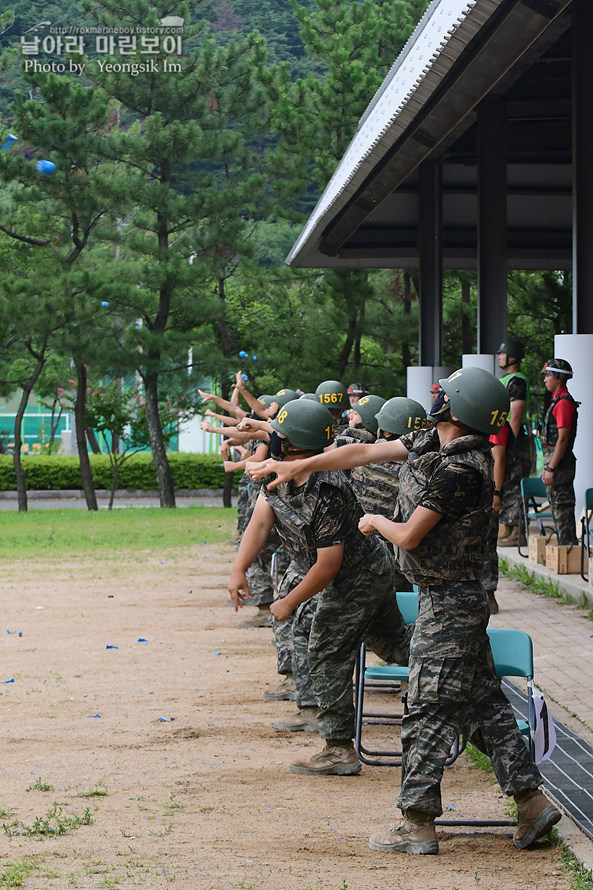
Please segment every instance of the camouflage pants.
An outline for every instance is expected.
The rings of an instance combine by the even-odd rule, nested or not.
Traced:
[[[292,626],[293,630],[293,646],[292,669],[296,690],[296,702],[298,708],[318,706],[311,677],[308,652],[310,635],[314,617],[317,609],[318,598],[326,592],[322,591],[297,609],[293,618]]]
[[[313,684],[310,673],[308,652],[310,636],[314,616],[317,609],[318,598],[325,594],[324,590],[297,609],[293,624],[293,672],[296,688],[296,701],[299,708],[317,705]],[[399,570],[396,563],[394,567],[394,590],[403,591],[411,588],[411,584]],[[407,633],[411,637],[412,629]]]
[[[418,616],[410,653],[409,712],[402,720],[403,778],[398,804],[401,809],[414,808],[435,816],[442,814],[440,785],[446,760],[460,729],[469,740],[490,758],[496,776],[504,792],[510,796],[539,786],[542,778],[518,729],[511,705],[503,694],[495,669],[486,629],[488,622],[488,608],[481,582],[457,582],[441,588],[421,588]]]
[[[482,577],[481,581],[486,591],[492,593],[496,591],[498,585],[499,573],[499,569],[497,547],[497,543],[499,519],[499,513],[492,511],[486,533],[486,539],[484,549],[484,557]]]
[[[272,603],[274,599],[274,580],[271,573],[273,555],[281,548],[282,541],[276,529],[272,528],[265,545],[257,557],[246,572],[246,576],[252,598],[249,602],[256,606],[260,606]],[[280,550],[277,557],[282,561],[284,551]]]
[[[239,482],[238,488],[237,511],[237,532],[240,537],[243,533],[248,523],[249,481],[249,477],[244,473]]]
[[[522,509],[522,501],[520,487],[520,482],[522,478],[529,477],[524,475],[525,469],[520,460],[514,459],[508,463],[505,472],[505,477],[503,483],[501,499],[501,507],[496,521],[502,523],[515,527],[519,524],[519,519]]]
[[[576,468],[576,461],[573,454],[569,453],[563,457],[554,472],[554,485],[546,487],[547,495],[553,514],[559,544],[573,545],[578,543],[575,527],[575,503],[574,480]],[[550,459],[553,449],[544,448],[545,458]]]
[[[373,551],[351,574],[349,578],[333,584],[317,595],[317,608],[311,626],[308,650],[309,665],[315,696],[320,712],[318,720],[321,737],[325,739],[352,739],[354,733],[353,673],[361,641],[386,661],[404,664],[408,662],[411,628],[406,626],[397,605],[394,586],[394,559],[386,544],[378,541]]]
[[[277,670],[279,674],[286,674],[292,672],[293,648],[293,626],[295,619],[294,613],[287,620],[282,622],[272,618],[272,625],[277,651]],[[306,573],[298,567],[292,560],[281,578],[275,599],[281,599],[288,595],[303,578]]]
[[[514,446],[513,451],[514,457],[520,466],[520,474],[519,478],[526,478],[535,472],[535,442],[532,435],[520,435]]]

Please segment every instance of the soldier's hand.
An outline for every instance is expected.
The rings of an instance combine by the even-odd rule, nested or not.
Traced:
[[[270,458],[263,462],[247,464],[248,470],[248,474],[253,478],[262,478],[272,473],[276,473],[276,478],[270,481],[267,486],[268,490],[272,490],[282,483],[294,478],[298,471],[297,465],[302,461],[281,462]]]
[[[233,605],[234,611],[237,612],[239,608],[243,608],[244,600],[251,597],[247,581],[243,571],[237,569],[233,571],[227,588]]]
[[[374,522],[375,518],[375,514],[364,514],[359,521],[358,525],[359,531],[365,535],[369,535],[376,531],[376,527]]]
[[[274,602],[270,606],[270,611],[276,620],[281,621],[281,622],[287,620],[291,615],[293,611],[289,604],[287,603],[285,597],[284,599],[280,599]]]

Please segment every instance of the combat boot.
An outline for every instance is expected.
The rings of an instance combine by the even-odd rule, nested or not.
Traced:
[[[354,775],[360,773],[362,769],[362,765],[356,754],[351,740],[332,740],[328,739],[323,750],[309,758],[297,759],[290,764],[290,771],[308,775],[319,775],[323,776],[332,775]]]
[[[263,700],[269,701],[296,700],[296,689],[294,679],[292,673],[287,673],[284,678],[272,692],[263,692]]]
[[[497,535],[498,542],[501,542],[503,538],[507,537],[512,531],[512,526],[504,523],[499,523],[498,528],[498,537]]]
[[[508,536],[498,540],[498,546],[504,547],[517,546],[519,543],[519,530],[517,526],[513,526]],[[525,533],[522,530],[520,541],[520,546],[527,546],[527,541]]]
[[[538,839],[547,835],[554,825],[560,821],[562,815],[559,809],[549,801],[539,789],[514,796],[517,804],[517,827],[513,836],[514,845],[519,848],[525,848]]]
[[[378,833],[369,839],[369,845],[371,849],[393,852],[400,852],[412,854],[438,854],[438,843],[434,823],[434,816],[410,808],[405,811],[404,816],[398,823],[389,829]]]
[[[271,614],[269,605],[263,605],[258,607],[258,611],[254,617],[250,619],[246,619],[238,623],[238,627],[248,627],[246,628],[255,627],[266,627],[270,626]]]
[[[303,707],[290,717],[283,720],[281,719],[276,720],[271,724],[276,729],[295,732],[302,731],[317,732],[318,728],[317,718],[319,713],[319,709],[315,707]]]

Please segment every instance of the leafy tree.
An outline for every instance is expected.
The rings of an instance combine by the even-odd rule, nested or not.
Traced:
[[[261,94],[251,74],[263,48],[259,39],[220,47],[199,28],[188,30],[188,39],[197,44],[196,50],[174,60],[182,70],[164,73],[165,54],[154,60],[160,67],[159,76],[129,77],[129,73],[94,69],[93,81],[114,98],[135,122],[126,130],[120,128],[115,155],[127,178],[126,199],[133,201],[134,210],[124,219],[121,232],[121,266],[119,276],[104,287],[105,300],[117,309],[124,325],[124,341],[130,355],[134,351],[146,391],[146,407],[152,452],[163,507],[176,505],[159,414],[159,379],[166,365],[180,361],[180,356],[206,339],[219,345],[212,354],[194,360],[205,365],[237,354],[225,308],[229,278],[235,275],[248,241],[245,236],[265,185],[258,137],[266,125]],[[90,0],[85,6],[103,25],[156,26],[164,15],[190,16],[188,3],[132,1],[123,8],[117,0]],[[142,61],[142,55],[125,61]]]
[[[272,102],[272,120],[279,134],[278,146],[272,156],[278,171],[277,191],[282,198],[285,213],[289,213],[292,219],[301,219],[311,210],[319,188],[325,185],[333,173],[355,131],[359,118],[412,31],[416,20],[427,4],[402,0],[364,0],[357,2],[342,0],[315,0],[311,7],[294,5],[307,55],[319,65],[304,77],[293,81],[286,66],[262,72],[261,76]],[[367,330],[368,304],[376,292],[368,272],[341,270],[324,272],[325,287],[331,291],[339,334],[339,346],[329,358],[336,375],[342,377],[348,367],[354,375],[359,375],[363,353],[360,343]]]

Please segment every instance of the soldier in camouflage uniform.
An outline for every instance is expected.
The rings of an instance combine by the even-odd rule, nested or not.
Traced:
[[[546,485],[548,499],[552,509],[559,544],[574,545],[578,543],[575,530],[575,503],[574,480],[576,468],[576,460],[573,449],[577,429],[578,405],[568,391],[566,384],[573,375],[571,365],[563,359],[549,359],[543,368],[545,388],[552,394],[552,400],[545,416],[542,428],[542,441],[544,456],[544,469],[541,478]]]
[[[397,437],[410,429],[419,428],[424,424],[425,412],[421,405],[413,400],[404,398],[394,398],[387,402],[379,396],[369,395],[361,398],[355,407],[362,428],[350,428],[334,441],[338,447],[366,440],[350,434],[367,433],[368,441],[374,441],[377,433],[382,437]],[[293,671],[296,687],[296,699],[299,711],[289,720],[277,720],[272,724],[275,728],[294,731],[309,731],[317,728],[316,702],[313,685],[310,674],[308,652],[310,635],[318,597],[316,597],[301,606],[289,620],[293,619]],[[379,512],[391,518],[394,512],[397,496],[400,463],[385,462],[352,469],[349,479],[350,483],[364,512]],[[395,565],[394,586],[396,591],[409,589],[410,584]]]
[[[294,561],[305,573],[302,582],[285,597],[276,601],[270,609],[280,622],[317,594],[317,609],[311,623],[308,650],[309,667],[319,711],[317,724],[327,746],[317,755],[291,763],[291,771],[312,775],[350,775],[360,772],[361,766],[353,747],[354,717],[352,677],[359,645],[362,639],[385,660],[405,663],[408,654],[409,632],[398,609],[393,588],[393,558],[384,543],[375,537],[365,538],[356,527],[362,511],[348,483],[341,473],[309,474],[306,468],[294,483],[270,493],[265,486],[239,550],[229,588],[235,608],[241,606],[246,588],[245,569],[261,545],[271,525],[276,524]],[[284,460],[290,460],[302,454],[318,453],[333,440],[332,417],[326,409],[306,400],[300,400],[285,406],[271,426],[284,440]]]
[[[514,459],[519,466],[514,479],[507,479],[502,490],[501,502],[498,519],[499,525],[498,539],[501,546],[516,546],[519,540],[519,524],[522,507],[520,479],[529,477],[535,469],[535,450],[529,417],[529,381],[525,374],[521,372],[521,362],[525,354],[523,343],[512,337],[507,337],[497,351],[499,366],[505,373],[501,380],[509,395],[510,401],[510,411],[509,422],[514,438]]]
[[[247,571],[247,577],[251,594],[251,603],[258,608],[254,616],[239,622],[239,627],[269,627],[271,618],[269,608],[274,599],[275,587],[272,575],[272,564],[274,559],[276,576],[281,577],[288,565],[288,560],[282,547],[280,538],[276,531],[272,530],[264,547]],[[261,482],[244,474],[241,481],[246,480],[246,491],[243,496],[244,504],[239,528],[242,535],[251,517],[261,486]],[[292,390],[283,389],[277,394],[260,396],[258,401],[267,412],[273,407],[279,408],[297,394]],[[268,443],[259,439],[253,439],[246,444],[252,460],[263,460],[268,454]],[[292,697],[293,693],[293,685],[291,680],[285,687],[284,691]],[[278,694],[265,693],[264,697],[278,698]],[[253,411],[251,418],[256,419]],[[245,394],[244,385],[241,393]]]
[[[402,723],[404,774],[399,802],[404,818],[395,826],[370,838],[371,849],[422,854],[439,852],[433,819],[442,812],[440,784],[446,759],[459,730],[489,756],[501,786],[517,803],[518,823],[513,840],[522,849],[546,834],[562,816],[538,788],[543,780],[522,739],[510,705],[500,688],[486,631],[489,617],[486,593],[481,583],[483,540],[493,496],[491,461],[487,436],[501,428],[508,414],[509,400],[503,385],[481,368],[465,368],[440,381],[443,391],[430,410],[436,429],[418,431],[395,442],[353,445],[310,458],[309,466],[316,472],[357,466],[377,455],[386,460],[407,461],[401,471],[397,523],[369,513],[360,520],[360,529],[370,536],[377,531],[399,548],[400,566],[410,581],[419,584],[419,610],[410,653],[409,711]],[[297,461],[281,470],[269,487],[281,485],[300,472],[304,462]]]
[[[423,854],[439,852],[433,821],[442,811],[440,787],[444,765],[457,734],[462,730],[475,746],[490,757],[494,771],[505,793],[514,795],[518,808],[518,825],[513,840],[521,849],[548,832],[562,815],[539,790],[542,778],[523,741],[510,704],[501,690],[486,632],[489,612],[481,577],[484,539],[493,497],[489,442],[484,434],[497,432],[507,419],[509,397],[498,380],[480,368],[466,368],[440,381],[444,392],[430,410],[436,429],[400,439],[409,456],[400,474],[400,495],[395,523],[365,516],[360,525],[365,532],[379,531],[400,548],[400,564],[407,577],[420,586],[419,612],[411,648],[408,711],[402,722],[403,778],[398,802],[404,817],[399,824],[370,838],[371,849]]]

